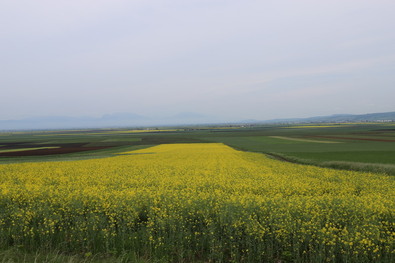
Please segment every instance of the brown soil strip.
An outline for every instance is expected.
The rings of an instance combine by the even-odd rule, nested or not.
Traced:
[[[51,155],[59,154],[63,154],[79,152],[99,150],[109,148],[112,146],[89,147],[82,147],[86,144],[80,143],[72,143],[70,144],[60,144],[54,145],[52,146],[57,146],[62,148],[54,148],[42,149],[30,150],[11,152],[6,152],[0,153],[0,157],[9,157],[30,156]]]

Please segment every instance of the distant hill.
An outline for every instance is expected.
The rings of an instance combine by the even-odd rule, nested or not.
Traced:
[[[148,117],[130,113],[120,113],[106,114],[101,117],[78,117],[56,116],[50,116],[34,117],[16,120],[0,120],[0,130],[31,130],[54,129],[68,129],[91,128],[104,128],[127,127],[139,127],[150,126],[173,125],[203,124],[220,122],[220,119],[213,117],[191,112],[184,112],[172,116],[152,117]]]
[[[168,125],[187,125],[236,123],[211,116],[190,112],[184,112],[172,116],[152,117],[148,117],[130,113],[116,113],[103,115],[102,117],[78,117],[56,116],[51,116],[35,117],[17,120],[0,120],[0,130],[32,130],[57,129],[101,128],[130,127],[142,127]],[[247,119],[237,122],[241,124],[299,123],[350,122],[364,122],[387,121],[395,121],[395,112],[388,112],[384,113],[375,113],[358,115],[344,114],[339,114],[327,116],[321,116],[305,118],[292,118],[265,120]]]
[[[278,119],[266,120],[261,123],[312,123],[321,122],[325,123],[332,122],[365,122],[388,121],[395,121],[395,112],[386,112],[384,113],[375,113],[355,115],[349,114],[338,114],[327,116],[320,116],[304,118],[296,118]]]

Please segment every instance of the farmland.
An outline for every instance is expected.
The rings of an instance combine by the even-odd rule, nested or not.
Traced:
[[[0,163],[31,161],[72,160],[107,157],[116,152],[121,152],[128,149],[134,149],[169,143],[180,143],[219,142],[240,150],[270,154],[293,162],[316,165],[333,168],[340,163],[348,169],[366,170],[366,164],[370,165],[369,171],[377,171],[395,174],[395,145],[395,129],[393,124],[377,123],[368,123],[352,124],[341,124],[279,125],[245,126],[232,126],[204,127],[200,126],[192,127],[187,127],[139,129],[52,131],[42,132],[38,131],[26,132],[0,133]],[[26,150],[12,153],[7,151],[21,148]],[[27,148],[39,148],[46,147],[48,149],[34,149],[27,151]]]
[[[159,128],[154,130],[112,130],[24,132],[3,133],[0,139],[0,189],[0,245],[3,250],[17,248],[24,253],[61,251],[67,255],[82,255],[84,261],[91,255],[100,255],[112,262],[116,260],[127,262],[133,258],[137,261],[188,262],[393,262],[395,256],[395,185],[393,173],[395,150],[395,133],[392,125],[376,124],[343,125],[287,126],[231,127],[193,127]],[[343,162],[349,170],[324,168],[330,163]],[[368,172],[374,168],[381,172],[376,173]],[[295,164],[288,161],[310,164],[314,165]],[[59,149],[75,149],[71,151],[59,151]]]

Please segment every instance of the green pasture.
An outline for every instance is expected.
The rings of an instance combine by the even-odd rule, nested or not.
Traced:
[[[305,152],[287,153],[300,158],[318,161],[322,162],[330,160],[333,161],[342,161],[355,162],[372,163],[391,164],[395,164],[395,151],[340,151],[336,152]]]

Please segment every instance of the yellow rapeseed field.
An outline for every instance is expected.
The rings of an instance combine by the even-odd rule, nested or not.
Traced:
[[[0,165],[0,246],[5,247],[16,246],[31,250],[47,248],[65,251],[83,251],[118,253],[125,251],[134,251],[139,254],[170,261],[187,260],[250,262],[280,261],[305,262],[366,262],[379,261],[392,262],[395,258],[395,182],[392,176],[335,170],[286,163],[270,159],[261,154],[242,152],[218,143],[196,144],[167,144],[121,154],[110,158],[74,161],[6,164]]]

